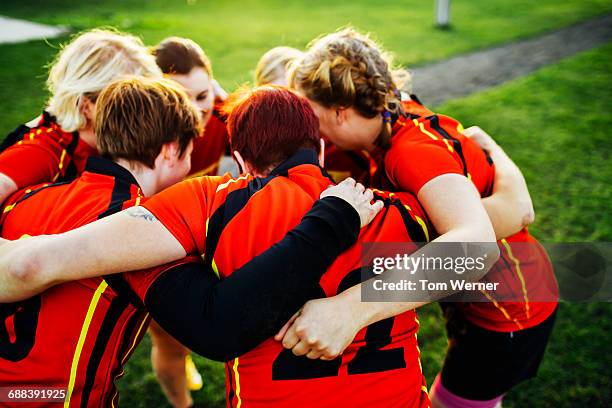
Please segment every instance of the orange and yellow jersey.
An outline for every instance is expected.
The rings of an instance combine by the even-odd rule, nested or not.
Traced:
[[[384,156],[384,170],[387,178],[394,190],[416,194],[429,181],[443,174],[459,174],[468,177],[474,184],[483,198],[492,194],[495,169],[493,162],[478,145],[462,133],[463,126],[451,117],[433,113],[414,99],[403,102],[404,113],[395,119],[392,130],[391,146]],[[494,293],[483,293],[490,302],[472,303],[460,303],[456,305],[470,321],[489,330],[507,332],[528,328],[539,324],[552,314],[556,307],[556,302],[529,302],[529,293],[539,293],[542,282],[555,282],[552,266],[545,252],[538,242],[525,230],[500,241],[501,257],[490,273],[496,276],[503,276],[506,288],[516,290],[523,302],[496,302]],[[514,252],[512,243],[530,243],[529,245],[515,244]]]
[[[297,357],[270,338],[251,351],[227,363],[227,406],[264,407],[331,407],[346,406],[425,407],[430,404],[420,363],[417,341],[418,322],[415,311],[411,311],[369,326],[360,332],[341,358],[329,362]],[[242,177],[236,180],[222,178],[215,182],[205,178],[187,180],[154,197],[144,205],[173,233],[188,253],[198,250],[219,277],[225,278],[282,239],[287,232],[296,226],[331,181],[318,165],[315,151],[303,149],[278,167],[266,178]],[[362,249],[359,243],[376,242],[424,242],[428,233],[425,215],[414,196],[404,193],[391,196],[380,193],[385,199],[386,208],[360,234],[359,241],[336,260],[313,290],[320,296],[332,296],[361,281]],[[274,213],[275,223],[258,222],[267,218]],[[211,191],[216,192],[212,201],[207,199]]]
[[[0,305],[0,385],[30,385],[67,388],[66,407],[116,406],[118,397],[114,382],[124,373],[122,367],[145,332],[149,319],[136,298],[127,291],[120,275],[113,275],[105,279],[93,278],[61,284],[25,301]],[[28,236],[65,232],[140,203],[144,198],[136,181],[126,169],[104,159],[94,157],[89,160],[82,176],[70,183],[42,185],[19,191],[8,199],[2,211],[1,224],[2,237],[13,240]]]
[[[202,134],[194,140],[194,148],[191,157],[191,166],[190,177],[205,176],[213,176],[217,175],[219,168],[219,162],[228,149],[229,141],[229,137],[226,125],[226,117],[215,108],[212,115],[205,128]]]
[[[66,132],[59,126],[54,117],[45,111],[38,117],[36,126],[31,128],[26,125],[19,126],[16,130],[9,134],[0,146],[0,172],[11,178],[20,189],[36,184],[48,182],[59,182],[72,180],[83,172],[88,157],[98,154],[96,148],[90,146],[80,138],[78,132]]]

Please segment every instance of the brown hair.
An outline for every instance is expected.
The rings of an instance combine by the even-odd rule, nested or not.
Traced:
[[[303,57],[291,67],[289,84],[300,91],[308,98],[328,108],[353,107],[364,117],[372,118],[386,111],[397,113],[401,112],[399,88],[404,85],[399,83],[400,78],[405,79],[410,75],[405,71],[392,69],[392,57],[386,53],[367,35],[361,34],[350,27],[314,40]],[[388,147],[390,134],[388,129],[385,125],[377,143],[383,147]]]
[[[191,140],[201,133],[200,115],[193,106],[180,86],[170,80],[139,77],[131,77],[113,82],[101,92],[96,103],[95,122],[95,132],[97,136],[100,154],[112,160],[123,159],[142,163],[150,168],[154,168],[154,163],[164,144],[178,141],[181,154],[184,153]]]
[[[320,151],[319,121],[307,100],[296,93],[283,87],[271,85],[267,85],[250,90],[242,90],[232,94],[224,105],[224,109],[228,116],[228,130],[230,137],[231,148],[240,152],[245,161],[249,162],[257,172],[264,173],[293,155],[301,148],[308,148]]]
[[[212,79],[212,67],[210,61],[200,46],[190,39],[179,37],[170,37],[163,40],[153,48],[152,52],[160,69],[166,74],[179,74],[186,75],[195,67],[202,67]]]

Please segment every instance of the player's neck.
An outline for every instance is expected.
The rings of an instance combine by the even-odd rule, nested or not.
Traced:
[[[79,138],[92,148],[97,148],[97,142],[95,134],[93,130],[94,129],[89,126],[79,129]]]
[[[115,163],[126,169],[133,175],[141,189],[145,197],[149,197],[156,193],[160,190],[159,185],[158,175],[156,171],[140,163],[136,163],[122,159],[118,159]]]

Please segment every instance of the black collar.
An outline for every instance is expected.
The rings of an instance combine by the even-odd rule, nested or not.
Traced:
[[[308,148],[301,148],[292,156],[283,162],[270,172],[269,176],[273,176],[285,174],[292,168],[300,165],[307,164],[316,165],[314,166],[320,167],[317,154],[315,150]]]
[[[134,185],[139,186],[132,173],[123,167],[105,158],[92,156],[88,158],[85,168],[85,171],[97,174],[107,175]]]

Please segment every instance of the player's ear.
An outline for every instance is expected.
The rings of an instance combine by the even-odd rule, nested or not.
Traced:
[[[180,147],[178,141],[173,141],[163,145],[160,153],[161,157],[166,164],[170,167],[174,167],[180,159],[181,154],[180,153]]]
[[[345,108],[340,107],[335,109],[335,118],[337,125],[342,125],[347,121],[348,117],[348,110]]]
[[[318,159],[321,167],[324,167],[325,161],[325,142],[323,138],[321,138],[320,141],[320,150]]]

